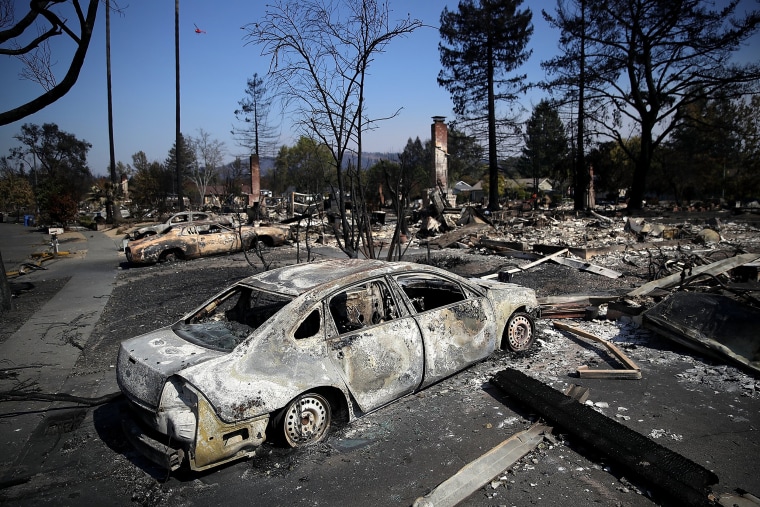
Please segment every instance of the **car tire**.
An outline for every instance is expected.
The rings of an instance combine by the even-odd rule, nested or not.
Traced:
[[[290,447],[299,447],[316,443],[324,440],[328,433],[332,417],[330,404],[326,398],[320,394],[311,392],[299,396],[290,402],[285,409],[279,413],[276,426],[283,442]]]
[[[505,327],[502,339],[502,347],[511,351],[518,352],[522,352],[530,349],[536,340],[535,325],[534,321],[527,313],[521,312],[515,312],[509,319]]]
[[[176,250],[172,250],[167,252],[166,252],[162,255],[162,259],[166,262],[177,262],[181,260],[182,260],[181,254],[177,251]]]

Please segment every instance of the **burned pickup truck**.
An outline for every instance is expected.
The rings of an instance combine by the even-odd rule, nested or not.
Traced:
[[[117,361],[117,383],[128,400],[133,416],[123,420],[126,434],[135,447],[152,460],[173,471],[184,464],[193,470],[204,470],[239,458],[252,457],[266,439],[296,447],[324,440],[333,422],[347,422],[401,397],[420,390],[488,357],[497,347],[523,352],[536,342],[534,319],[540,310],[533,290],[516,285],[478,279],[469,280],[437,268],[411,263],[345,259],[293,265],[250,276],[215,295],[174,324],[122,342]]]
[[[171,225],[163,232],[135,241],[130,241],[124,249],[128,262],[136,264],[155,263],[161,261],[170,261],[191,259],[206,256],[227,253],[232,253],[253,248],[260,244],[267,246],[280,246],[290,238],[290,229],[285,226],[271,225],[245,226],[235,227],[216,221],[204,221],[178,225]]]

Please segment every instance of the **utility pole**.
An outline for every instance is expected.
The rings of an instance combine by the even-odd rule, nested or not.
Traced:
[[[106,222],[112,224],[118,221],[116,214],[116,202],[117,184],[115,162],[115,155],[113,125],[113,110],[112,93],[111,70],[110,39],[110,0],[106,0],[105,6],[106,12],[106,53],[107,75],[107,97],[108,119],[109,146],[110,178],[112,187],[109,193],[107,190],[107,217]]]
[[[179,10],[180,0],[175,0],[175,57],[176,83],[175,87],[176,105],[176,121],[175,144],[175,150],[177,193],[177,198],[180,211],[185,211],[182,188],[182,150],[181,141],[180,118],[180,76],[179,15]]]

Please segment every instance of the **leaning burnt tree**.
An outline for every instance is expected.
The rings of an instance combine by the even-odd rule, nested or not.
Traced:
[[[581,29],[572,18],[567,23],[558,17],[557,25],[566,36],[583,37],[587,71],[592,67],[589,62],[593,60],[594,78],[585,81],[586,93],[604,102],[610,113],[607,117],[594,119],[600,127],[599,132],[614,139],[634,163],[634,173],[629,195],[628,209],[641,209],[645,195],[647,179],[655,151],[678,124],[678,114],[689,105],[720,92],[723,96],[738,97],[757,90],[760,79],[760,65],[757,58],[743,65],[731,59],[760,28],[760,11],[751,11],[742,16],[736,15],[739,0],[732,0],[717,11],[701,0],[573,0],[580,7],[584,7],[585,23]],[[640,148],[634,151],[626,140],[637,133],[641,139]]]
[[[330,149],[337,173],[337,188],[334,192],[338,207],[340,226],[335,232],[339,247],[350,257],[357,257],[363,244],[365,255],[374,256],[367,213],[357,213],[357,203],[353,203],[350,218],[346,211],[350,191],[355,190],[350,198],[355,199],[362,189],[359,179],[362,173],[362,132],[375,127],[381,119],[369,119],[365,112],[365,81],[368,67],[376,56],[396,37],[409,34],[422,25],[421,21],[408,18],[391,24],[388,3],[374,0],[306,0],[289,2],[280,0],[269,6],[262,21],[244,26],[249,40],[262,47],[262,54],[271,56],[270,78],[287,107],[291,108],[296,126],[307,137],[316,139]],[[356,165],[346,169],[352,154]]]

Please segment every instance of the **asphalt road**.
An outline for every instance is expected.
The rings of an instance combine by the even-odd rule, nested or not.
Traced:
[[[508,397],[489,381],[496,372],[508,367],[518,368],[561,390],[570,383],[584,384],[599,411],[716,473],[720,480],[713,491],[728,492],[741,488],[760,495],[760,476],[756,473],[760,458],[760,397],[745,373],[671,346],[668,342],[646,335],[625,350],[643,368],[641,381],[578,380],[574,367],[599,353],[590,346],[549,331],[549,322],[541,321],[542,345],[536,353],[523,356],[500,354],[430,388],[378,410],[333,433],[322,445],[291,451],[265,444],[259,457],[200,474],[165,474],[133,451],[119,429],[124,401],[117,399],[91,407],[71,403],[3,402],[0,408],[0,441],[4,446],[0,503],[7,505],[220,505],[409,505],[468,463],[541,417]],[[50,265],[44,277],[72,277],[62,290],[35,316],[36,328],[23,327],[8,341],[15,344],[19,333],[55,346],[43,354],[34,340],[0,351],[15,350],[14,365],[40,364],[23,373],[47,389],[94,398],[115,391],[114,350],[119,340],[170,322],[212,290],[251,271],[240,255],[128,270],[107,235],[86,232],[78,256]],[[554,436],[467,498],[461,505],[601,505],[646,506],[662,504],[662,499],[607,457],[591,450],[558,427]],[[0,226],[0,249],[5,260],[9,240]],[[50,310],[64,307],[66,314],[51,319]],[[21,377],[3,378],[3,387]]]

